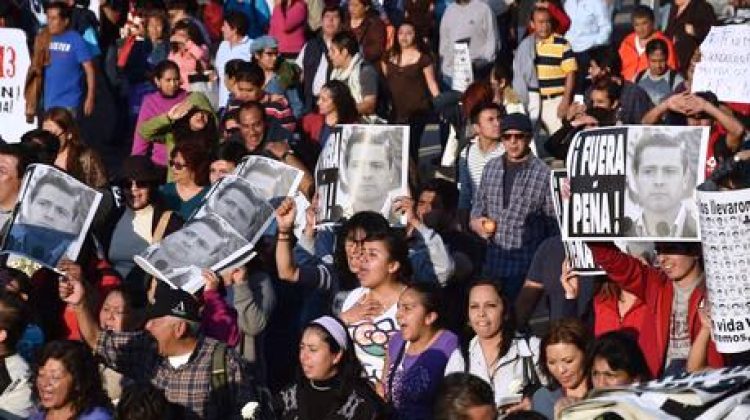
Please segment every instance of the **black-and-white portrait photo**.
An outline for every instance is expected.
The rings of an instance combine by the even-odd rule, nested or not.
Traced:
[[[236,175],[246,180],[254,187],[261,191],[264,197],[271,202],[280,201],[280,198],[294,195],[298,188],[303,176],[303,172],[295,168],[273,159],[260,156],[248,156],[239,164],[235,171]]]
[[[221,180],[210,192],[203,207],[197,212],[195,217],[199,218],[208,213],[216,213],[225,220],[243,237],[250,242],[255,243],[258,237],[263,234],[273,218],[274,209],[264,197],[261,191],[244,179],[233,175],[228,175]]]
[[[391,211],[393,200],[407,191],[408,150],[408,126],[361,125],[344,125],[339,127],[341,134],[337,137],[340,141],[338,188],[335,204],[341,208],[340,214],[347,218],[360,211],[375,211],[382,214],[395,224],[400,223],[399,216]]]
[[[697,211],[695,207],[693,191],[703,178],[700,162],[701,131],[670,130],[657,127],[644,127],[638,137],[632,139],[634,147],[630,147],[628,185],[630,189],[629,197],[633,200],[634,207],[626,208],[626,217],[630,222],[625,232],[626,236],[645,238],[698,238]]]
[[[159,243],[149,247],[139,256],[135,256],[135,261],[146,271],[171,283],[173,287],[179,287],[192,292],[196,290],[202,285],[203,281],[200,274],[202,269],[220,270],[229,261],[236,259],[238,254],[251,251],[252,245],[238,234],[228,223],[216,214],[208,213],[205,217],[193,219],[186,224],[179,230],[167,236]]]
[[[32,165],[27,171],[23,182],[19,208],[15,216],[5,243],[3,250],[24,255],[54,268],[62,256],[75,260],[101,200],[101,194],[61,170],[45,165]]]

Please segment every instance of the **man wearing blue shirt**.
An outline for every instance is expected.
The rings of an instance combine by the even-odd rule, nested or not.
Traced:
[[[77,116],[82,104],[84,115],[90,116],[94,108],[95,88],[95,74],[91,52],[85,40],[75,31],[69,28],[71,21],[72,9],[62,2],[53,2],[48,7],[46,12],[48,29],[52,37],[49,47],[49,64],[45,67],[44,78],[44,111],[54,107],[65,107]],[[86,83],[85,92],[82,85],[84,74]]]

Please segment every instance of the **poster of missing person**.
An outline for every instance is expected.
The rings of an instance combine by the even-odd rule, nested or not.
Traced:
[[[233,229],[249,242],[255,244],[271,223],[274,217],[274,209],[265,197],[263,192],[246,180],[235,175],[227,175],[214,185],[208,193],[202,205],[196,212],[193,218],[200,218],[210,213],[215,213],[231,225]]]
[[[583,241],[577,240],[563,240],[564,250],[573,270],[577,272],[582,276],[589,276],[605,274],[603,270],[594,263],[593,256],[589,248]],[[566,217],[568,194],[563,192],[568,189],[567,182],[567,170],[563,169],[555,169],[551,171],[551,192],[561,232],[567,226]]]
[[[180,288],[191,293],[198,291],[204,284],[201,270],[208,269],[217,272],[243,264],[254,257],[253,244],[248,241],[220,216],[214,213],[207,213],[204,217],[192,219],[181,228],[167,236],[160,242],[150,246],[142,253],[134,257],[134,261],[145,271],[175,288]]]
[[[261,156],[252,155],[245,157],[235,170],[234,174],[244,179],[260,192],[262,197],[269,201],[272,205],[277,206],[283,198],[293,196],[298,188],[303,176],[303,172],[298,169],[277,160]]]
[[[50,268],[55,268],[62,257],[75,261],[101,201],[102,194],[55,167],[35,163],[28,168],[23,179],[19,199],[19,204],[13,216],[10,228],[3,241],[2,253],[21,255],[38,262]]]
[[[624,241],[700,241],[700,232],[697,226],[697,210],[694,198],[695,186],[703,181],[709,127],[665,126],[618,126],[586,130],[576,134],[571,144],[567,158],[570,183],[570,199],[567,205],[568,210],[567,225],[563,232],[566,239],[598,241],[619,238]]]
[[[316,187],[319,195],[318,224],[327,224],[338,223],[343,219],[351,217],[355,213],[368,210],[381,213],[394,225],[403,224],[402,217],[393,211],[393,200],[398,197],[407,193],[407,182],[409,139],[409,127],[398,125],[341,125],[336,127],[326,143],[317,163],[315,174]]]
[[[713,192],[697,191],[698,204],[702,236],[708,305],[712,326],[712,336],[720,353],[736,353],[750,350],[750,258],[750,189]]]

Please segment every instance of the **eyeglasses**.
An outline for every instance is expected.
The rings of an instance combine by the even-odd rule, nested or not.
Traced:
[[[529,136],[525,133],[503,133],[501,137],[503,141],[520,140],[526,140]]]
[[[181,163],[170,159],[169,162],[169,166],[176,170],[181,170],[186,168],[188,166],[184,163]]]

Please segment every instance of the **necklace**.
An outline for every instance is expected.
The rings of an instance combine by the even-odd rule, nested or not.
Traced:
[[[318,391],[327,391],[331,389],[331,387],[329,386],[319,386],[315,384],[313,380],[309,380],[309,382],[312,388]]]

